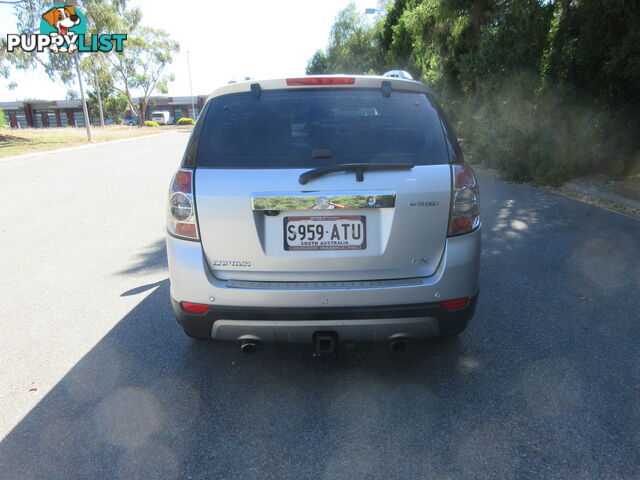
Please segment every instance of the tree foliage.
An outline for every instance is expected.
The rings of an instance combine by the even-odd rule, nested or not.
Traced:
[[[155,92],[168,93],[168,83],[174,80],[174,76],[166,73],[167,66],[172,63],[174,54],[179,52],[180,47],[178,42],[171,39],[168,33],[162,30],[143,26],[139,23],[142,15],[139,9],[130,10],[122,19],[123,27],[129,32],[125,50],[119,53],[113,51],[104,57],[109,64],[109,72],[111,76],[113,88],[124,95],[127,100],[129,107],[138,117],[139,125],[144,124],[150,96]],[[135,108],[133,90],[139,91],[140,106]]]
[[[317,50],[307,64],[306,71],[307,74],[321,74],[328,73],[329,67],[327,55],[323,50]]]
[[[354,3],[350,3],[347,7],[340,11],[330,32],[329,44],[325,52],[317,51],[307,64],[307,74],[320,73],[373,73],[383,66],[383,55],[374,28],[369,25],[363,15],[358,12]]]
[[[101,93],[104,118],[120,122],[123,118],[125,113],[128,109],[128,103],[124,95],[117,92],[112,91],[106,96],[102,91]],[[90,117],[94,119],[99,118],[99,108],[98,104],[97,91],[90,91],[87,97],[87,101]]]
[[[510,179],[551,184],[559,183],[572,176],[595,171],[604,171],[617,175],[640,171],[640,137],[636,133],[640,127],[640,59],[638,54],[640,10],[637,0],[396,0],[387,4],[385,16],[370,28],[359,18],[353,6],[340,13],[332,29],[328,49],[314,53],[307,71],[367,73],[372,70],[405,69],[434,88],[457,125],[467,152],[477,161],[497,167]]]

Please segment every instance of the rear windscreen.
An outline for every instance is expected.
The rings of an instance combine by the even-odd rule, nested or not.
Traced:
[[[249,93],[230,94],[212,99],[198,139],[197,167],[214,168],[310,168],[341,163],[378,162],[412,163],[418,165],[448,163],[448,158],[443,131],[437,112],[425,94],[393,92],[390,97],[383,97],[379,90],[351,89],[320,89],[316,90],[265,90],[257,100]]]

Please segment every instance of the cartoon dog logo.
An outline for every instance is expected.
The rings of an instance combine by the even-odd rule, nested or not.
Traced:
[[[41,16],[50,25],[57,30],[59,35],[65,36],[69,33],[69,29],[78,25],[81,23],[81,19],[76,13],[74,6],[69,5],[65,5],[62,7],[56,7],[51,9]],[[78,47],[72,42],[68,49],[65,47],[59,47],[52,42],[51,49],[54,53],[58,53],[58,51],[73,53]]]

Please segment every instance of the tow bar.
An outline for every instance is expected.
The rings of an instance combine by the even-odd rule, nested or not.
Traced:
[[[336,350],[338,342],[338,336],[336,332],[330,332],[315,332],[313,335],[313,343],[315,348],[314,355],[327,354],[333,353]]]

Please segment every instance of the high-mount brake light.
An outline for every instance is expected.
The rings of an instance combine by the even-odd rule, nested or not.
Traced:
[[[188,169],[179,169],[174,176],[171,185],[169,192],[167,219],[167,228],[170,234],[176,237],[192,240],[199,240],[199,236],[196,219],[196,213],[193,198],[193,171]]]
[[[479,210],[479,190],[477,181],[470,167],[462,164],[452,164],[453,184],[453,191],[450,214],[450,220],[448,232],[448,236],[455,236],[469,233],[477,229],[480,225]]]
[[[356,82],[354,77],[302,77],[300,78],[291,78],[286,80],[288,86],[313,86],[336,85],[352,85]]]

